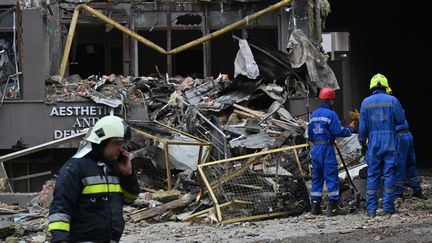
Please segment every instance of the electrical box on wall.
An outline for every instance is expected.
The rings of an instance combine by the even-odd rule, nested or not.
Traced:
[[[349,38],[350,33],[348,32],[333,32],[329,33],[323,33],[322,35],[323,43],[322,41],[322,46],[325,52],[327,52],[331,54],[331,60],[338,60],[340,61],[347,60],[349,56],[350,47]]]

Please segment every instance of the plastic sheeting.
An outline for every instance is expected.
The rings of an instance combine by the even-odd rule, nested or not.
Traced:
[[[325,59],[322,54],[305,35],[301,30],[294,30],[291,34],[289,41],[287,45],[288,53],[288,58],[293,68],[298,68],[306,63],[307,70],[311,83],[316,92],[316,88],[330,87],[336,90],[340,88],[334,73],[331,68],[327,64]]]
[[[235,70],[234,71],[234,77],[236,77],[240,74],[246,76],[251,79],[256,79],[259,75],[259,69],[257,64],[254,59],[254,57],[250,48],[247,41],[243,39],[239,39],[239,46],[240,48],[238,52],[235,60],[234,63]]]

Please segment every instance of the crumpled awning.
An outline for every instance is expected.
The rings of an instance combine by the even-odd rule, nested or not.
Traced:
[[[315,92],[317,88],[330,87],[336,90],[340,88],[334,73],[327,63],[321,52],[317,49],[301,30],[294,30],[291,34],[289,41],[287,45],[288,53],[288,58],[293,68],[298,68],[304,64],[306,64],[307,69],[310,80]]]

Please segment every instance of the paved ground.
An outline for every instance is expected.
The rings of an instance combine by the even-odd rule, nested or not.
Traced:
[[[432,212],[431,171],[423,171],[423,188],[428,199],[424,200],[413,198],[406,199],[399,207],[399,213],[391,216],[371,218],[366,217],[364,209],[349,215],[329,218],[325,216],[312,216],[308,213],[295,217],[266,220],[254,222],[235,223],[224,225],[216,225],[176,222],[169,222],[153,224],[145,223],[132,224],[128,222],[122,242],[369,242],[373,241],[390,242],[432,242]]]

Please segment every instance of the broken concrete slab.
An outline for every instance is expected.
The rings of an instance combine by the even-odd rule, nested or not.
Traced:
[[[53,194],[55,186],[55,180],[48,180],[43,186],[43,187],[41,191],[38,195],[38,196],[32,199],[31,202],[34,206],[35,204],[47,210],[50,206],[53,199]]]
[[[4,239],[6,237],[11,235],[15,232],[14,223],[10,220],[6,218],[1,218],[0,221],[0,239]]]
[[[28,206],[32,199],[33,199],[38,196],[38,193],[0,193],[0,202],[2,202],[11,205],[17,205],[22,208],[26,208]]]
[[[286,92],[286,88],[283,87],[274,83],[269,83],[271,84],[261,84],[258,88],[260,89],[270,97],[275,100],[281,103],[284,103],[287,97],[288,93]]]

